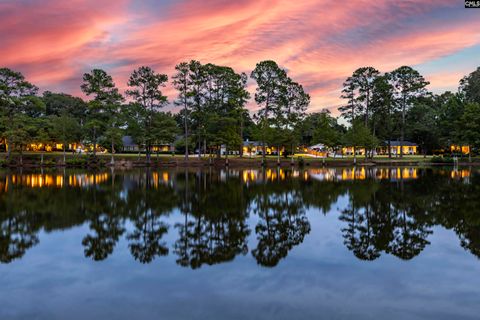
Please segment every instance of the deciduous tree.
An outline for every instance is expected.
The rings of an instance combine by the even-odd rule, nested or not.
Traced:
[[[18,139],[24,135],[15,136],[14,132],[18,131],[21,126],[20,123],[25,123],[25,118],[20,116],[16,117],[20,114],[26,114],[26,110],[31,101],[30,98],[37,94],[38,88],[25,80],[24,76],[20,73],[7,68],[0,68],[0,106],[1,120],[4,135],[8,153],[7,157],[10,158],[11,152],[11,148],[7,146],[12,143],[9,139],[14,138],[17,145],[19,141]]]

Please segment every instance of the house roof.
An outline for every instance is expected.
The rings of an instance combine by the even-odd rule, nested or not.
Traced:
[[[134,141],[133,137],[129,136],[123,136],[122,139],[122,143],[124,147],[138,147],[139,145]],[[170,143],[166,143],[160,142],[161,143],[156,143],[152,145],[154,146],[170,146]],[[177,139],[176,141],[178,141]]]
[[[260,146],[263,144],[259,141],[249,141],[247,140],[243,142],[243,146]]]
[[[393,141],[390,141],[390,145],[393,147],[402,146],[417,146],[417,144],[412,142],[407,141],[403,141],[403,142],[395,140],[396,141],[391,140]],[[385,145],[388,146],[389,144],[389,141],[385,141]]]
[[[311,149],[321,149],[325,148],[325,145],[320,143],[309,147],[307,148]]]
[[[130,147],[137,146],[137,144],[136,144],[131,136],[123,136],[122,139],[122,143],[124,147]]]

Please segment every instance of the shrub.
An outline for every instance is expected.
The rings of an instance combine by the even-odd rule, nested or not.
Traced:
[[[445,156],[433,156],[431,160],[432,163],[454,163],[453,158],[452,158],[448,156],[444,157]]]
[[[298,159],[298,163],[299,167],[303,167],[305,164],[305,159],[304,161],[303,157],[299,157]]]
[[[46,166],[54,166],[56,165],[56,161],[53,159],[47,159],[49,160],[44,160],[43,165]]]
[[[66,159],[66,165],[71,166],[85,166],[87,164],[87,160],[83,157],[79,157],[77,158],[72,158]]]

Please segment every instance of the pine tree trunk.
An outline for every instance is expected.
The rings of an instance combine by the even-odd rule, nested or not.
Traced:
[[[5,140],[5,144],[7,153],[7,159],[10,159],[11,155],[11,149],[9,145],[8,146],[8,142],[6,138]]]
[[[266,163],[266,148],[265,143],[266,142],[262,141],[262,165],[265,165]]]
[[[406,104],[406,100],[405,95],[403,99],[402,114],[402,123],[401,134],[400,153],[400,158],[403,158],[403,149],[405,130],[405,114]]]
[[[291,166],[295,165],[294,164],[294,147],[292,143],[291,150]]]
[[[188,130],[187,113],[187,107],[185,102],[184,108],[185,116],[184,114],[185,120],[184,118],[185,134],[185,160],[188,161],[189,154],[188,147]]]
[[[97,143],[96,138],[97,140],[96,133],[96,129],[94,126],[93,133],[93,156],[96,157],[96,147]]]
[[[365,126],[368,130],[368,125],[369,109],[369,90],[367,90],[366,108],[365,117]]]
[[[149,165],[151,162],[151,148],[150,144],[146,144],[146,163]]]
[[[277,144],[277,166],[280,166],[280,148]]]
[[[113,166],[115,162],[114,159],[114,142],[112,137],[111,146],[111,162],[110,162]]]
[[[240,147],[239,154],[240,158],[243,158],[243,140],[244,142],[243,137],[243,116],[241,116],[240,129],[240,138],[241,142],[240,143]]]
[[[225,147],[226,152],[225,157],[226,155],[226,160],[225,163],[227,167],[229,165],[228,152],[228,146]]]
[[[206,157],[207,149],[206,143],[206,139],[204,139],[203,142],[203,147],[204,157]]]

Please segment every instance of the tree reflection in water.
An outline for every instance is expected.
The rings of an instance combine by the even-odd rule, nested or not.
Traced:
[[[274,181],[270,183],[264,178],[264,182],[259,189],[257,197],[255,199],[255,211],[258,215],[259,221],[255,227],[258,243],[256,248],[252,250],[252,254],[260,265],[267,267],[273,267],[277,265],[281,259],[285,258],[293,247],[303,242],[305,235],[310,232],[310,224],[306,216],[306,210],[299,190],[292,189],[290,183],[294,180],[284,181]],[[277,173],[276,177],[283,177]]]
[[[343,225],[340,230],[345,246],[360,260],[376,260],[383,254],[390,254],[404,260],[415,258],[429,243],[429,237],[437,225],[452,230],[458,235],[460,246],[480,258],[480,174],[469,169],[458,171],[411,168],[350,168],[302,170],[265,169],[196,170],[179,168],[166,171],[147,170],[139,171],[89,173],[78,171],[14,174],[0,173],[0,262],[7,263],[22,258],[28,250],[39,243],[38,233],[42,230],[49,232],[85,225],[90,228],[81,243],[86,257],[96,261],[107,259],[120,241],[126,241],[132,257],[141,263],[149,263],[172,252],[178,265],[193,269],[234,260],[238,255],[245,255],[249,252],[260,266],[275,267],[312,231],[308,215],[323,213],[331,215],[339,212],[339,218]],[[167,233],[172,233],[169,238],[173,241],[165,240]]]
[[[171,189],[159,183],[160,177],[156,174],[148,171],[130,187],[127,195],[126,212],[125,216],[129,218],[134,226],[134,230],[127,234],[127,239],[129,243],[129,248],[132,255],[136,260],[142,263],[151,263],[156,257],[168,255],[169,251],[167,243],[161,239],[168,232],[169,226],[166,222],[161,220],[173,209],[176,197]]]
[[[115,176],[112,176],[111,184],[98,184],[96,176],[94,176],[93,183],[84,191],[89,195],[85,204],[84,210],[84,214],[90,222],[89,225],[91,232],[84,237],[82,241],[85,256],[91,258],[96,261],[100,261],[106,259],[113,251],[115,246],[125,231],[124,224],[124,220],[121,215],[122,209],[121,200],[117,197],[120,191],[119,187],[114,184]]]
[[[392,188],[392,184],[379,183],[373,180],[366,180],[356,183],[349,188],[349,206],[342,211],[340,219],[346,222],[348,227],[341,230],[347,247],[356,257],[362,260],[374,260],[380,257],[382,251],[396,256],[404,260],[408,260],[419,254],[428,243],[427,238],[432,232],[426,222],[417,219],[415,202],[417,195],[406,193],[403,184],[403,179],[400,183],[402,188]],[[407,197],[413,201],[404,201]]]
[[[246,223],[248,212],[248,196],[238,178],[233,177],[222,179],[219,174],[210,172],[198,172],[192,175],[187,171],[184,176],[184,189],[182,193],[184,197],[181,206],[185,222],[176,224],[179,234],[178,240],[174,244],[174,250],[178,257],[177,261],[179,265],[196,269],[205,264],[211,265],[232,260],[239,254],[244,254],[248,251],[247,238],[250,232]]]
[[[343,209],[339,219],[347,223],[347,227],[342,229],[342,233],[344,238],[344,242],[348,249],[352,251],[357,258],[364,260],[373,260],[379,257],[382,245],[379,240],[379,229],[376,225],[377,221],[376,216],[380,212],[375,212],[372,207],[370,202],[375,193],[377,186],[371,181],[361,181],[349,187],[349,204],[347,208]]]
[[[161,241],[163,235],[167,233],[168,229],[168,225],[160,220],[161,219],[157,215],[153,214],[151,210],[145,210],[143,214],[140,215],[134,220],[135,230],[127,235],[127,239],[129,240],[129,248],[134,258],[142,263],[150,263],[156,256],[164,256],[168,254],[169,250],[166,243]]]
[[[8,263],[23,256],[27,250],[35,245],[39,242],[38,238],[29,218],[25,216],[25,212],[20,212],[12,217],[3,218],[0,227],[0,262],[4,263]]]

